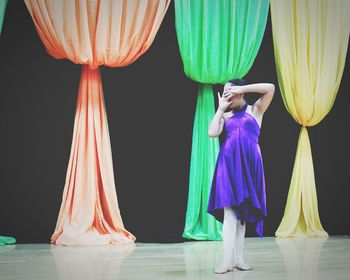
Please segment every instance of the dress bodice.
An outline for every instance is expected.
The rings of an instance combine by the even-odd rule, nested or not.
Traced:
[[[258,142],[258,140],[260,133],[260,128],[255,118],[250,114],[246,112],[246,111],[248,104],[246,104],[242,109],[234,112],[234,113],[225,123],[226,138],[228,138],[234,135],[238,135],[242,137],[248,136],[256,142]]]

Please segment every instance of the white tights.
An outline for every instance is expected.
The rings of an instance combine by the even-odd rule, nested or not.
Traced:
[[[223,233],[223,250],[224,252],[223,263],[215,269],[215,273],[224,273],[230,271],[235,267],[241,270],[250,270],[249,266],[244,262],[243,254],[245,231],[246,228],[245,223],[242,226],[241,221],[237,220],[236,214],[233,208],[229,207],[224,208]]]

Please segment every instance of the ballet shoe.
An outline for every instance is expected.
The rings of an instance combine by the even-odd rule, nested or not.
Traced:
[[[215,273],[218,274],[223,274],[229,272],[233,270],[233,268],[227,265],[223,264],[215,268]]]
[[[236,262],[233,267],[241,271],[247,271],[251,270],[250,266],[248,265],[243,261],[238,261],[240,262]]]

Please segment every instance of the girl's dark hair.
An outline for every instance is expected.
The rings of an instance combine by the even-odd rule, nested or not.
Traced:
[[[228,81],[230,83],[237,86],[242,86],[247,84],[245,80],[241,79],[232,79]]]

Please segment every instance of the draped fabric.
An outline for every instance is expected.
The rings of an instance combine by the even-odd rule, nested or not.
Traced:
[[[6,8],[7,4],[7,0],[0,0],[0,33],[1,35],[3,21]],[[10,244],[14,244],[16,243],[16,239],[12,237],[6,236],[0,236],[0,246],[2,246]]]
[[[199,1],[191,0],[175,0],[176,24],[177,37],[185,74],[191,79],[200,83],[215,84],[219,83],[223,84],[233,77],[243,77],[250,69],[254,61],[261,44],[266,24],[268,12],[268,1],[262,0],[224,0],[220,1],[208,0]]]
[[[182,236],[186,238],[191,238],[199,240],[220,240],[221,236],[221,225],[212,217],[207,214],[206,210],[209,198],[211,181],[215,166],[215,162],[219,149],[219,143],[217,139],[213,138],[207,139],[208,130],[208,126],[211,120],[211,117],[215,114],[214,109],[215,104],[211,85],[199,85],[199,93],[196,108],[194,123],[195,128],[193,132],[192,143],[192,150],[190,166],[189,190],[185,229]]]
[[[24,0],[32,17],[37,31],[49,54],[58,59],[66,58],[77,64],[89,64],[91,69],[101,65],[116,67],[122,67],[131,64],[149,48],[155,37],[171,0],[138,0],[134,1],[122,0],[106,0],[102,1],[96,0],[47,0],[43,1],[35,0]]]
[[[318,237],[327,235],[321,224],[319,216],[315,181],[310,142],[306,127],[317,125],[328,113],[332,107],[339,87],[345,63],[350,29],[350,19],[348,13],[350,9],[350,1],[319,0],[271,0],[271,12],[275,57],[280,88],[284,103],[289,113],[302,127],[300,133],[292,177],[283,219],[276,232],[276,237],[292,237],[297,236]]]
[[[208,126],[215,112],[211,84],[224,83],[233,78],[242,78],[251,68],[260,46],[266,25],[268,10],[268,0],[241,0],[233,1],[225,0],[221,1],[211,0],[175,0],[176,31],[185,74],[193,80],[203,84],[199,88],[194,125],[193,130],[189,188],[185,227],[182,237],[203,240],[221,240],[221,224],[216,222],[214,218],[207,213],[207,208],[211,181],[219,148],[219,139],[208,139]]]
[[[119,211],[117,198],[115,190],[111,149],[108,128],[107,116],[104,104],[103,94],[99,68],[91,70],[88,65],[84,65],[79,88],[73,134],[72,146],[61,207],[53,239],[58,244],[72,245],[77,244],[85,245],[111,242],[121,242],[125,240],[125,236],[132,240],[133,236],[125,230]]]
[[[11,245],[16,243],[16,239],[14,237],[6,236],[0,236],[0,246]]]
[[[133,242],[136,238],[124,228],[118,205],[114,179],[112,157],[105,106],[99,69],[100,64],[115,67],[122,67],[130,64],[147,51],[154,39],[171,0],[154,0],[122,1],[106,0],[102,1],[94,0],[24,0],[31,15],[37,31],[48,53],[57,59],[68,59],[75,63],[84,65],[82,71],[77,103],[71,151],[63,194],[61,206],[55,230],[50,241],[55,244],[74,245],[114,244],[124,242]]]
[[[7,0],[0,0],[0,33],[1,35],[2,28],[4,17],[5,12],[7,4]]]

